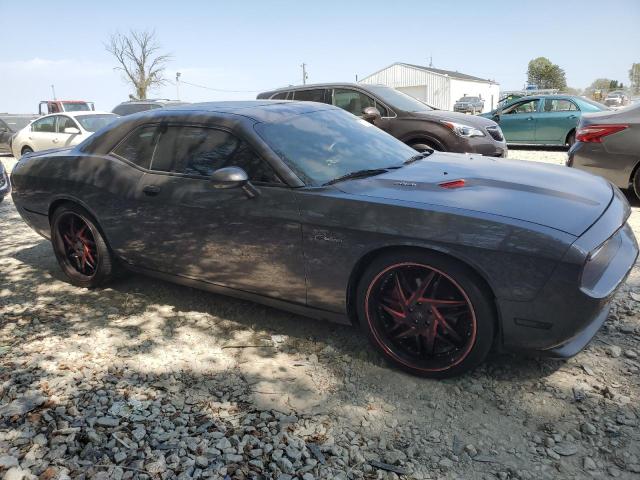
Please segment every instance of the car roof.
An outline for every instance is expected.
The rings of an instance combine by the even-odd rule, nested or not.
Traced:
[[[143,100],[130,100],[122,102],[118,105],[125,105],[148,104],[168,104],[177,103],[181,104],[183,103],[187,103],[180,100],[162,99],[145,99]]]
[[[162,110],[162,112],[206,112],[224,114],[231,114],[240,115],[258,121],[277,121],[292,116],[320,110],[328,110],[338,108],[327,104],[312,102],[295,101],[273,100],[251,100],[249,101],[232,101],[210,102],[180,105],[167,108]],[[161,111],[157,110],[154,114],[161,114]]]

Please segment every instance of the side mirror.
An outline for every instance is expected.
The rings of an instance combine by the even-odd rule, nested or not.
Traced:
[[[225,167],[217,170],[213,173],[210,180],[214,187],[215,188],[225,189],[241,187],[248,183],[248,176],[244,170],[238,167]]]
[[[375,124],[377,121],[381,119],[381,115],[379,110],[377,108],[373,107],[366,107],[362,112],[362,118],[367,121]]]
[[[79,129],[75,127],[68,127],[64,129],[64,133],[66,134],[70,134],[74,135],[79,134],[81,133]]]

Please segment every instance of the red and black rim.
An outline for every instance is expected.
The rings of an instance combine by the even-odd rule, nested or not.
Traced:
[[[83,218],[74,213],[64,213],[58,220],[57,225],[60,246],[63,250],[62,254],[65,262],[69,268],[86,277],[91,277],[95,275],[97,267],[98,256],[95,239],[89,226]]]
[[[376,276],[369,286],[365,299],[366,317],[374,337],[385,352],[397,361],[413,369],[436,372],[449,369],[463,361],[469,354],[475,344],[477,327],[475,311],[469,298],[463,288],[444,272],[427,265],[412,263],[402,263],[388,267]]]

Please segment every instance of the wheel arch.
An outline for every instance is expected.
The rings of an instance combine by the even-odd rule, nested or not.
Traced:
[[[439,255],[459,263],[469,270],[477,279],[482,289],[486,291],[490,298],[490,302],[494,308],[495,316],[495,336],[501,338],[502,332],[500,317],[500,312],[497,303],[495,293],[490,283],[486,274],[476,265],[471,261],[454,254],[448,251],[430,246],[400,244],[384,246],[372,250],[363,255],[356,263],[350,275],[347,287],[346,300],[348,318],[355,325],[359,324],[356,301],[356,295],[358,284],[367,266],[373,259],[390,252],[397,251],[413,251],[426,252]]]
[[[401,141],[410,146],[417,143],[424,143],[429,144],[435,147],[441,151],[446,151],[449,149],[441,141],[436,138],[426,134],[416,134],[410,135]]]
[[[569,130],[565,137],[565,145],[569,143],[569,140],[572,134],[575,134],[576,130],[576,127],[573,127],[573,128]]]
[[[86,211],[89,215],[102,236],[109,249],[113,251],[107,235],[106,234],[95,212],[84,202],[73,197],[67,196],[60,196],[51,202],[48,209],[48,215],[49,223],[51,224],[52,215],[56,209],[65,204],[75,205]]]

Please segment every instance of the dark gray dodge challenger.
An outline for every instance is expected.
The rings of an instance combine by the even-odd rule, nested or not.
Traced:
[[[243,298],[314,317],[358,324],[381,353],[394,364],[410,372],[428,377],[445,377],[462,373],[482,362],[492,345],[511,350],[540,352],[559,357],[573,356],[588,343],[606,318],[612,296],[628,274],[638,255],[637,243],[627,221],[631,209],[619,190],[602,178],[563,167],[430,151],[419,153],[374,126],[336,107],[310,102],[253,101],[188,105],[123,117],[74,148],[30,154],[22,158],[13,171],[13,200],[23,218],[36,231],[51,240],[60,266],[74,285],[95,288],[108,282],[119,266],[199,288]]]

